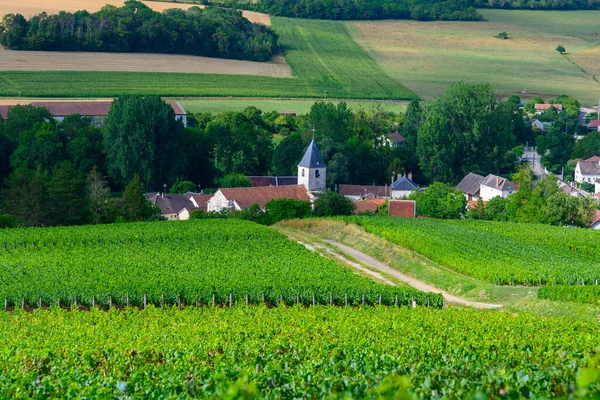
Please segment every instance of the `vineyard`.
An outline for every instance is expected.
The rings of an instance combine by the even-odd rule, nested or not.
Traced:
[[[308,250],[273,229],[238,220],[205,220],[170,223],[147,223],[55,228],[14,229],[0,232],[0,301],[5,302],[5,307],[86,306],[131,306],[198,305],[246,303],[275,305],[279,304],[390,305],[408,305],[414,300],[417,304],[441,308],[444,299],[439,295],[419,292],[411,288],[380,285]]]
[[[385,218],[353,218],[348,220],[364,227],[369,232],[421,254],[438,263],[459,273],[496,284],[514,284],[533,285],[556,284],[573,285],[578,284],[597,285],[600,278],[600,233],[590,230],[555,227],[527,224],[518,224],[482,221],[460,221],[420,219],[398,219],[383,217]]]
[[[592,285],[594,286],[546,286],[539,289],[538,296],[539,298],[552,300],[567,301],[600,305],[600,286]]]
[[[243,307],[168,309],[93,311],[39,310],[32,313],[0,313],[0,398],[189,398],[376,398],[380,395],[400,394],[402,387],[413,396],[400,398],[523,398],[573,398],[575,394],[597,398],[600,394],[600,382],[593,383],[595,370],[583,373],[599,342],[600,329],[597,323],[467,310],[435,310],[381,307],[354,308],[316,307]]]

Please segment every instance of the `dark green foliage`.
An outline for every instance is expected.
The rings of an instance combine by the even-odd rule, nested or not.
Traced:
[[[40,168],[34,170],[22,168],[14,170],[5,180],[4,183],[5,188],[2,192],[2,209],[14,217],[20,225],[25,227],[32,226],[43,226],[49,223],[48,212],[48,195],[47,188],[48,174]]]
[[[54,171],[48,185],[48,200],[49,218],[52,225],[79,225],[89,223],[91,218],[90,207],[90,200],[86,181],[83,175],[68,161],[63,161]]]
[[[561,45],[558,45],[556,49],[556,51],[560,53],[560,54],[564,54],[566,51],[565,47]]]
[[[275,149],[273,155],[273,175],[284,176],[295,176],[297,173],[297,165],[301,159],[306,146],[305,145],[302,138],[299,134],[293,134],[283,139]]]
[[[265,204],[265,210],[268,215],[271,224],[288,219],[301,219],[310,216],[311,212],[311,205],[309,201],[305,201],[293,199],[280,199],[274,199]]]
[[[571,157],[573,159],[587,159],[595,155],[600,155],[600,133],[596,132],[592,132],[585,137],[578,141],[575,145],[574,150]]]
[[[567,301],[600,305],[600,286],[596,285],[576,286],[559,285],[555,286],[545,286],[539,289],[538,296],[541,299],[555,300],[562,301]],[[578,284],[580,282],[573,282],[574,284]]]
[[[351,215],[355,207],[352,201],[339,194],[332,191],[325,191],[324,193],[320,194],[314,203],[314,207],[313,212],[315,216],[324,217],[338,216]]]
[[[188,192],[196,192],[198,188],[197,187],[194,183],[190,181],[177,179],[175,183],[171,187],[169,193],[173,193],[184,194]]]
[[[481,20],[482,16],[472,7],[470,2],[459,0],[441,0],[433,2],[428,2],[420,0],[408,0],[404,1],[398,0],[341,0],[337,2],[325,2],[314,0],[262,0],[255,2],[249,2],[230,0],[223,0],[217,3],[225,3],[232,7],[249,9],[274,15],[298,18],[341,20],[407,19],[426,20]]]
[[[247,176],[242,174],[229,174],[221,179],[220,183],[220,187],[225,188],[231,188],[250,187],[252,186],[251,182]]]
[[[185,10],[173,8],[160,13],[154,11],[139,1],[127,0],[123,7],[105,6],[101,11],[91,14],[86,11],[79,11],[75,13],[62,12],[55,15],[40,14],[26,21],[20,14],[4,16],[4,29],[0,31],[0,42],[11,49],[22,50],[92,51],[115,52],[172,53],[264,61],[269,60],[276,49],[277,37],[269,28],[260,24],[253,24],[243,17],[239,11],[212,7],[204,10],[196,7]]]
[[[0,214],[0,229],[9,228],[14,228],[18,225],[17,224],[16,220],[9,214]]]
[[[429,105],[424,121],[418,130],[417,153],[421,170],[430,181],[458,181],[469,172],[482,173],[498,173],[502,170],[512,168],[512,160],[505,155],[516,145],[516,133],[522,126],[521,115],[515,115],[513,103],[502,103],[497,100],[492,86],[487,84],[470,84],[458,83],[452,85],[443,96],[436,99]]]
[[[101,173],[94,166],[87,176],[87,186],[91,218],[91,223],[95,224],[115,222],[117,215],[116,205],[111,197],[111,192],[105,177],[100,174]]]
[[[122,214],[126,221],[132,222],[149,220],[158,213],[160,213],[144,195],[145,192],[142,183],[138,174],[135,174],[133,179],[125,188],[122,205]]]
[[[158,97],[123,96],[115,100],[105,121],[104,128],[104,150],[106,155],[108,173],[114,183],[122,187],[133,179],[135,174],[139,174],[141,180],[148,188],[156,188],[171,184],[180,171],[182,162],[183,126],[180,121],[175,120],[173,108]]]
[[[495,37],[500,39],[507,40],[509,37],[507,33],[505,32],[500,32],[500,33],[495,36]]]
[[[437,182],[428,187],[425,191],[414,192],[410,194],[409,199],[416,201],[416,209],[417,215],[434,218],[443,219],[455,219],[460,218],[465,214],[467,200],[461,191],[453,189],[450,185]]]

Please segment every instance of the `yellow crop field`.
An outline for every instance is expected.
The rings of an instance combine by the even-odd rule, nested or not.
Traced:
[[[124,0],[63,0],[59,1],[45,0],[25,0],[17,2],[13,0],[0,0],[0,16],[10,13],[19,13],[27,18],[45,11],[49,14],[55,14],[61,11],[75,12],[81,10],[86,10],[90,12],[95,12],[100,10],[105,5],[109,4],[121,7],[124,3]],[[169,2],[147,1],[141,1],[146,5],[156,11],[160,12],[166,9],[176,8],[188,9],[194,5]],[[269,15],[250,11],[242,11],[243,15],[252,22],[259,23],[270,26],[270,19]],[[203,8],[201,4],[196,6]]]
[[[479,10],[486,20],[477,22],[364,21],[346,23],[353,39],[363,46],[386,73],[424,99],[430,99],[443,93],[450,84],[457,81],[493,83],[501,95],[517,94],[525,98],[538,94],[548,99],[563,94],[573,95],[585,104],[596,104],[600,95],[600,85],[594,78],[600,79],[600,55],[598,21],[600,17],[600,11],[529,11]],[[558,45],[563,45],[567,51],[567,56],[560,55],[555,49]],[[510,39],[504,40],[494,37],[501,32],[507,32]]]

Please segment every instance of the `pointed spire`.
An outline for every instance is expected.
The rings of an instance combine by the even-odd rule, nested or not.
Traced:
[[[326,168],[326,166],[322,159],[322,158],[314,140],[314,138],[309,145],[307,150],[298,166],[306,168]]]

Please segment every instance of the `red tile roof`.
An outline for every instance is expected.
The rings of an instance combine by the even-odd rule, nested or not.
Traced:
[[[589,124],[588,123],[588,128],[591,129],[597,128],[600,127],[600,120],[596,119],[597,120],[591,120]]]
[[[219,189],[226,199],[235,201],[241,208],[246,209],[257,203],[262,209],[270,200],[281,198],[288,198],[306,201],[310,201],[310,197],[304,186],[297,185],[297,186],[263,187],[237,188],[223,188]]]
[[[6,105],[0,105],[0,115],[1,119],[6,120],[8,115],[8,110],[10,106]]]
[[[557,111],[562,111],[562,104],[542,104],[536,103],[535,106],[536,111],[544,111],[549,109],[553,106]]]
[[[354,202],[352,203],[356,206],[353,212],[354,214],[370,212],[377,212],[377,205],[371,202],[367,201],[357,201],[359,202]]]
[[[411,218],[415,218],[416,214],[416,205],[415,201],[411,200],[390,200],[388,208],[390,216],[399,217]]]
[[[389,196],[390,192],[390,186],[360,185],[349,185],[339,184],[339,194],[345,195],[364,196],[368,194],[373,194],[377,196],[384,197]]]
[[[298,180],[297,176],[248,176],[249,181],[250,180],[252,187],[257,187],[280,186],[289,186],[298,184]]]
[[[392,142],[398,143],[402,143],[406,141],[406,139],[401,135],[396,132],[395,131],[392,135],[392,139],[391,137]]]
[[[586,161],[600,161],[600,156],[595,155],[585,160]]]

